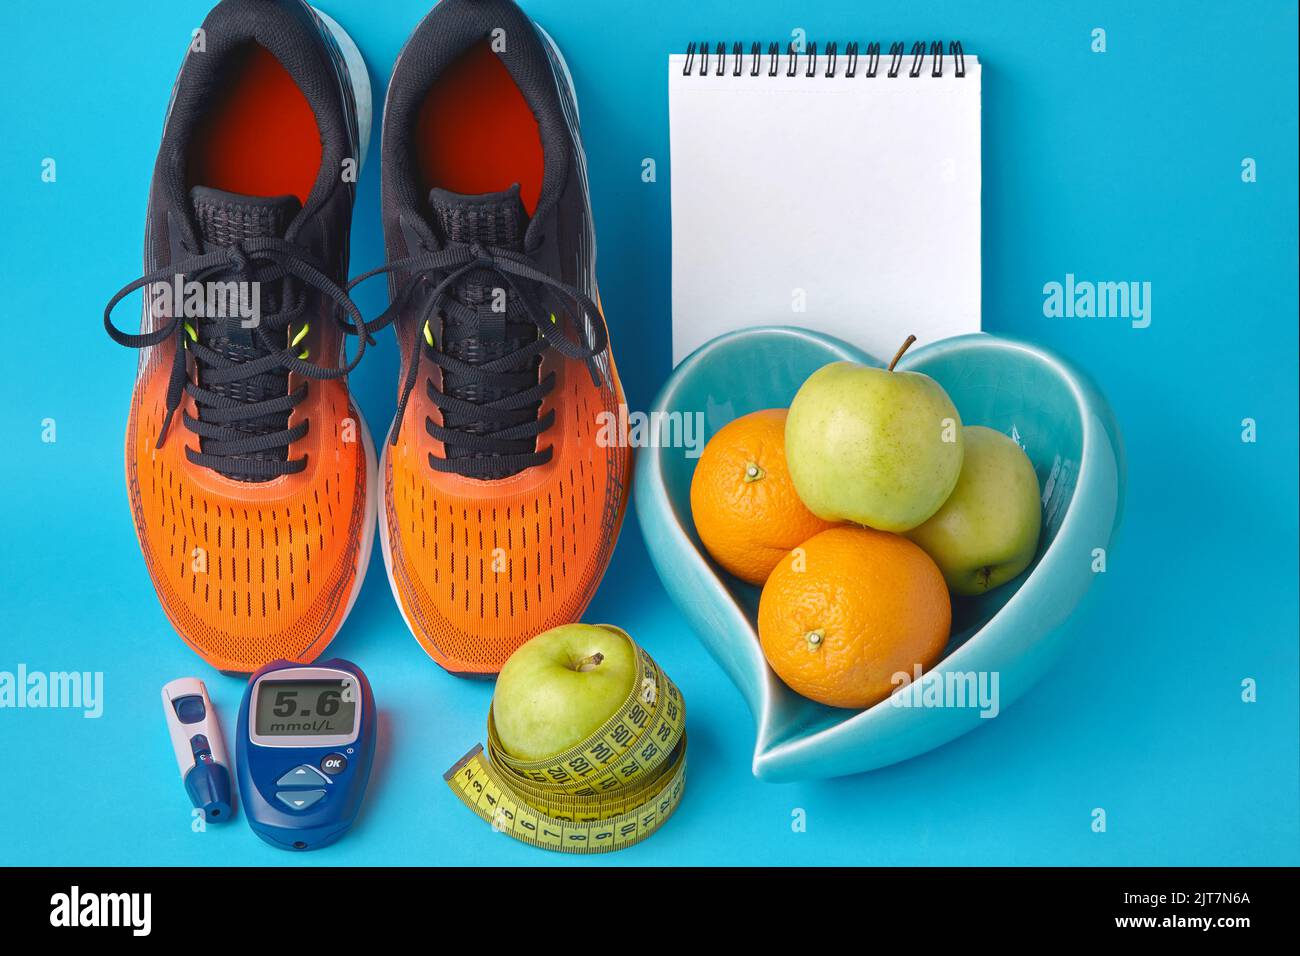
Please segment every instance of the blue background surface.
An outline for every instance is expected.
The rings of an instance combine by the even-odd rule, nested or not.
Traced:
[[[753,723],[740,698],[665,599],[630,513],[611,570],[586,619],[624,625],[674,677],[688,701],[692,768],[683,807],[648,843],[606,858],[583,859],[538,852],[493,832],[453,798],[440,774],[481,737],[492,685],[455,679],[432,664],[409,635],[387,589],[378,548],[354,614],[330,650],[365,667],[382,711],[381,749],[357,828],[333,849],[298,857],[262,845],[242,822],[193,834],[161,715],[159,687],[179,675],[205,678],[231,741],[242,682],[213,673],[172,632],[156,602],[134,538],[122,480],[122,437],[136,355],[110,343],[99,326],[105,298],[139,273],[146,191],[173,75],[204,2],[128,5],[66,0],[55,15],[5,4],[0,30],[7,37],[0,245],[8,336],[0,381],[4,549],[0,669],[104,671],[106,710],[99,721],[63,710],[0,710],[0,863],[9,864],[1074,864],[1300,864],[1297,619],[1297,15],[1295,3],[904,3],[525,0],[567,55],[579,93],[599,240],[601,289],[631,407],[646,408],[669,369],[669,172],[665,55],[699,39],[782,39],[801,26],[812,40],[959,37],[983,62],[985,329],[1036,339],[1088,369],[1111,399],[1125,433],[1130,469],[1125,524],[1066,656],[1032,693],[989,725],[931,754],[867,776],[774,786],[750,777]],[[1117,320],[1044,319],[1041,286],[1065,277],[1152,282],[1153,324],[1143,331]],[[427,7],[418,0],[321,0],[361,46],[379,97],[399,47]],[[392,413],[398,356],[389,332],[351,380],[364,411],[379,432]],[[352,246],[356,272],[381,263],[377,164],[362,175]],[[382,310],[382,282],[359,296],[367,315]],[[642,158],[657,158],[658,183],[640,182]],[[1258,443],[1240,441],[1242,418],[1258,419]],[[1258,703],[1241,703],[1240,681],[1258,680]],[[1107,29],[1107,53],[1090,52],[1090,30]],[[1258,183],[1241,182],[1240,161],[1257,159]],[[41,443],[41,420],[57,419],[57,443]],[[42,158],[57,159],[57,183],[41,182]],[[1108,811],[1107,833],[1091,832],[1092,808]],[[793,809],[807,811],[807,832],[791,832]]]

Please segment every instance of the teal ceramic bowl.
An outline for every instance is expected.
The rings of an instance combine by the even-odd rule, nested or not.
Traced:
[[[1121,516],[1125,469],[1120,433],[1108,404],[1088,377],[1063,359],[1033,344],[978,333],[941,341],[907,352],[898,367],[929,374],[948,390],[965,424],[984,424],[1017,438],[1033,461],[1043,494],[1043,529],[1035,561],[1019,578],[976,599],[954,598],[953,634],[940,663],[922,678],[863,712],[814,704],[789,690],[766,664],[755,632],[759,589],[732,578],[708,557],[694,530],[688,497],[695,460],[681,447],[648,448],[639,455],[635,487],[635,507],[652,560],[671,598],[748,702],[758,727],[752,769],[759,778],[775,781],[837,776],[870,770],[924,753],[1001,714],[1045,672],[1069,638],[1071,614],[1099,576]],[[842,341],[804,329],[770,326],[721,335],[692,354],[672,374],[657,398],[652,413],[703,414],[706,438],[736,417],[764,408],[787,406],[806,377],[827,362],[846,360],[883,364]]]

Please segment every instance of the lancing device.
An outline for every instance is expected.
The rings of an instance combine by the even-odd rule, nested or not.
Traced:
[[[232,807],[230,763],[219,725],[204,683],[196,677],[187,677],[170,681],[161,691],[168,728],[184,787],[194,807],[202,810],[208,822],[221,823],[233,817]]]

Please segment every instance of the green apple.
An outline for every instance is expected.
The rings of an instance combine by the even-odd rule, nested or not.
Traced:
[[[531,639],[512,654],[499,674],[492,704],[493,719],[501,746],[513,757],[523,760],[539,760],[555,755],[587,738],[618,710],[631,693],[637,670],[636,652],[626,634],[606,625],[572,624],[554,628]]]
[[[1040,489],[1034,467],[1021,447],[1010,437],[984,426],[969,426],[964,429],[965,454],[960,476],[952,494],[933,517],[906,535],[933,557],[954,594],[979,595],[1014,578],[1030,564],[1036,551],[1041,525]]]
[[[813,373],[800,388],[791,405],[785,430],[786,458],[793,483],[800,498],[813,513],[826,520],[854,522],[884,531],[903,532],[922,524],[940,508],[956,484],[964,456],[960,415],[945,391],[933,378],[918,372],[894,371],[894,365],[914,338],[910,338],[887,369],[846,362],[832,363]]]

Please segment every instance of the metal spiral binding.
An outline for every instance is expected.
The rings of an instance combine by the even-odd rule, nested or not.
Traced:
[[[795,76],[834,78],[837,74],[839,60],[842,55],[846,63],[844,78],[853,79],[858,75],[859,65],[863,63],[862,75],[868,78],[877,78],[883,57],[881,42],[869,42],[863,49],[857,41],[848,42],[841,51],[839,43],[831,41],[820,54],[817,42],[808,43],[805,49],[797,50],[792,40],[784,51],[787,61],[785,77]],[[688,43],[682,75],[723,76],[727,74],[728,56],[731,61],[730,74],[736,78],[743,74],[745,56],[749,57],[749,77],[761,76],[763,54],[762,43],[752,42],[747,54],[741,41],[732,41],[729,52],[727,43],[702,41]],[[961,78],[967,75],[961,41],[950,41],[945,55],[943,41],[914,41],[909,48],[903,41],[890,42],[884,76],[888,78],[898,78],[905,62],[910,56],[907,72],[909,78],[922,77],[927,56],[931,66],[929,77],[944,77],[945,59],[951,59],[954,77]],[[766,46],[767,76],[778,76],[781,51],[779,43],[771,42]],[[819,60],[825,60],[825,70],[819,74]]]

